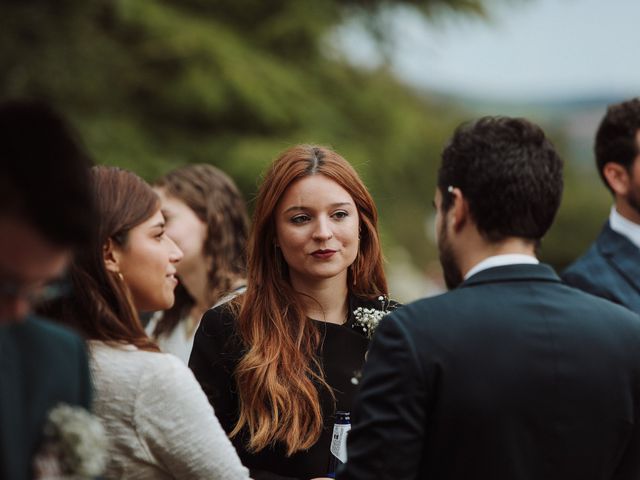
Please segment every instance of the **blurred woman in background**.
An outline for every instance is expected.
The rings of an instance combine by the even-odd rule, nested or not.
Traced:
[[[104,478],[169,479],[247,479],[248,475],[191,372],[181,361],[171,355],[160,353],[155,343],[146,336],[136,312],[171,308],[173,304],[177,265],[184,255],[167,235],[159,199],[148,184],[131,172],[115,168],[95,167],[92,171],[93,191],[98,213],[93,243],[76,254],[70,272],[74,294],[52,306],[50,312],[64,323],[77,329],[88,339],[91,370],[95,389],[94,410],[104,423],[110,440],[109,461]]]
[[[329,473],[331,433],[336,410],[350,411],[357,388],[354,378],[363,366],[371,329],[358,313],[362,307],[385,311],[387,289],[377,228],[377,212],[373,200],[355,171],[340,155],[328,148],[300,145],[283,152],[270,166],[259,190],[248,246],[248,285],[244,294],[205,313],[197,332],[189,365],[204,389],[224,428],[230,435],[242,459],[256,479],[322,478]]]
[[[167,235],[172,238],[184,253],[184,257],[177,267],[180,282],[176,290],[176,301],[170,310],[156,314],[145,329],[158,343],[162,351],[175,354],[187,364],[191,351],[196,328],[204,312],[226,296],[241,293],[245,287],[246,264],[245,253],[248,225],[246,206],[241,194],[232,180],[223,172],[211,165],[197,164],[179,168],[168,173],[153,185],[160,198],[162,211],[165,218]]]

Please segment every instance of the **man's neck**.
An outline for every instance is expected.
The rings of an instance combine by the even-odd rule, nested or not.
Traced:
[[[615,201],[615,209],[618,214],[628,221],[636,224],[640,226],[640,211],[639,211],[631,205],[623,198],[616,196]]]
[[[460,267],[464,277],[473,267],[490,257],[501,255],[525,255],[536,259],[535,246],[531,241],[518,237],[510,237],[497,242],[487,242],[484,238],[472,243],[476,245],[468,245],[466,251],[467,253],[460,258]]]
[[[640,249],[640,223],[637,223],[621,214],[616,207],[612,207],[609,219],[609,224],[612,230],[625,237]]]

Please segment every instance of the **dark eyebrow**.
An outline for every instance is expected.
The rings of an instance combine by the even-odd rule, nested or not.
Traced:
[[[162,221],[155,224],[150,227],[150,229],[152,229],[159,228],[164,229],[165,225],[165,223],[166,222]]]
[[[331,208],[336,208],[344,206],[353,206],[353,202],[337,202],[330,205]],[[309,209],[309,207],[303,206],[299,206],[295,205],[286,209],[284,212],[285,213],[296,210],[302,210]]]

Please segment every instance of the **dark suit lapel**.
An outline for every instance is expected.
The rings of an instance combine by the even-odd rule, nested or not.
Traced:
[[[597,240],[597,247],[601,253],[630,285],[640,293],[640,249],[636,246],[624,236],[612,230],[607,222]]]
[[[535,281],[562,283],[556,272],[548,265],[544,264],[515,264],[489,268],[479,272],[463,282],[459,288],[469,287],[489,283],[524,281],[528,282]]]

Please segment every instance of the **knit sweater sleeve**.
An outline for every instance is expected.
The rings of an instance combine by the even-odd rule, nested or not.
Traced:
[[[232,480],[249,478],[249,472],[241,463],[235,450],[219,423],[210,404],[190,370],[177,358],[170,355],[162,355],[154,365],[143,374],[135,405],[134,419],[136,432],[142,444],[147,446],[149,452],[175,479],[217,479]]]

